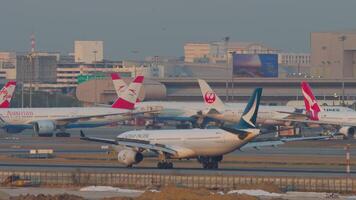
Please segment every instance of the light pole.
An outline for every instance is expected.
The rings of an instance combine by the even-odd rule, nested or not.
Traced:
[[[96,107],[97,103],[97,87],[96,72],[97,74],[96,65],[96,58],[97,50],[95,50],[93,51],[94,55],[94,104]]]
[[[342,78],[346,77],[345,76],[345,64],[344,60],[345,62],[344,53],[345,49],[344,48],[344,41],[348,38],[344,35],[343,35],[339,37],[339,41],[341,41],[342,45],[342,71],[343,75],[342,73]],[[344,81],[342,83],[342,103],[344,107],[345,104],[345,100]]]
[[[230,38],[231,37],[227,36],[223,38],[224,42],[226,54],[226,98],[225,98],[227,103],[229,100],[229,85],[228,83],[229,79],[228,81],[229,73],[229,62],[228,53],[229,55],[228,49],[228,45]]]

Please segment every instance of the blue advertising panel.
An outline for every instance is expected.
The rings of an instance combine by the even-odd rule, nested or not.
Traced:
[[[239,77],[278,77],[278,55],[276,54],[233,54],[233,75]]]

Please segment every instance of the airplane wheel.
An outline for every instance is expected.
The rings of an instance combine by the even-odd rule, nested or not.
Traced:
[[[58,132],[60,133],[56,133],[56,137],[69,137],[72,135],[70,133],[62,132]]]
[[[157,164],[157,168],[160,169],[172,169],[173,167],[173,163],[169,162],[160,162]]]
[[[173,163],[169,162],[171,163],[168,163],[168,169],[172,169],[173,167]]]

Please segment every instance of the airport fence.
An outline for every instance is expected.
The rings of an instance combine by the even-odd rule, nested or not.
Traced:
[[[352,193],[356,193],[356,178],[344,177],[294,177],[282,176],[284,177],[268,176],[220,175],[187,175],[181,174],[177,175],[165,174],[124,173],[109,173],[87,172],[78,171],[60,171],[56,172],[52,171],[0,171],[0,179],[2,183],[8,176],[16,175],[24,179],[30,180],[43,185],[57,185],[61,186],[68,185],[76,185],[80,186],[93,185],[120,186],[126,186],[138,188],[153,187],[159,187],[169,185],[174,185],[183,187],[196,188],[218,189],[225,190],[237,189],[241,186],[273,185],[277,186],[283,191],[302,191],[325,192]]]

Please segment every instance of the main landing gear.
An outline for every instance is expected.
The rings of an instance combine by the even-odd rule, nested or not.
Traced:
[[[172,169],[173,167],[173,163],[168,161],[160,161],[159,163],[158,161],[157,168],[160,169]]]
[[[219,165],[219,162],[221,162],[223,158],[223,156],[206,157],[200,156],[202,157],[198,157],[198,161],[201,163],[204,169],[218,169]]]
[[[64,132],[58,132],[54,135],[56,135],[56,137],[69,137],[72,135],[70,133]]]

